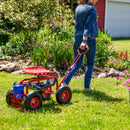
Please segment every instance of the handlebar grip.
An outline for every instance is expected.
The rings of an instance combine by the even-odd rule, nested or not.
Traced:
[[[85,47],[85,51],[89,50],[89,47]]]

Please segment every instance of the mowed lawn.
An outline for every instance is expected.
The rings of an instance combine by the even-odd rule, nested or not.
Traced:
[[[128,51],[130,54],[130,38],[113,38],[112,41],[113,44],[112,44],[115,50],[116,49],[119,51],[125,51],[123,52]]]
[[[116,78],[92,79],[91,85],[95,90],[87,92],[83,90],[83,86],[84,78],[73,78],[70,83],[70,87],[72,91],[72,99],[70,103],[65,105],[59,105],[56,100],[54,93],[49,100],[43,101],[43,105],[39,110],[33,111],[19,110],[12,107],[8,106],[5,99],[7,91],[12,88],[14,81],[20,81],[25,78],[32,77],[29,75],[15,75],[2,72],[0,74],[0,130],[57,130],[120,130],[130,130],[130,104],[129,104],[125,87],[116,86]],[[54,85],[53,89],[56,87]]]

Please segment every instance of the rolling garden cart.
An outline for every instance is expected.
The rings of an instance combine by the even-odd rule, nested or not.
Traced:
[[[38,66],[28,67],[23,69],[23,72],[33,75],[36,77],[24,79],[23,80],[19,82],[15,82],[13,85],[13,89],[12,87],[7,93],[6,96],[6,100],[7,104],[13,106],[17,108],[24,108],[28,110],[34,110],[39,109],[42,105],[42,100],[45,99],[49,98],[51,95],[52,94],[56,94],[56,99],[59,104],[64,104],[69,103],[72,97],[72,93],[70,88],[66,85],[62,85],[63,81],[73,68],[79,59],[83,54],[88,52],[88,49],[87,49],[81,53],[79,52],[79,48],[78,50],[78,54],[66,72],[66,73],[61,82],[59,83],[58,84],[58,79],[55,75],[56,73],[46,69],[45,67]],[[52,85],[53,87],[56,83],[56,89],[54,90],[52,90]],[[29,89],[30,89],[36,90],[30,92]]]

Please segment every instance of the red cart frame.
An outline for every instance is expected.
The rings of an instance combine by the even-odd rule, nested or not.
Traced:
[[[54,75],[56,75],[56,73],[46,69],[45,67],[38,66],[28,67],[23,69],[23,72],[33,75],[36,75],[36,77],[24,79],[21,81],[20,82],[21,85],[25,85],[26,90],[24,94],[22,94],[23,98],[20,98],[18,99],[13,96],[14,94],[12,90],[9,90],[6,97],[7,102],[10,106],[10,104],[15,107],[24,107],[24,105],[21,105],[25,98],[26,97],[28,96],[29,92],[29,84],[35,82],[36,82],[38,86],[40,85],[41,81],[43,81],[51,79],[55,79],[55,83],[54,84],[56,83],[56,89],[54,90],[52,90],[52,86],[49,86],[41,90],[40,90],[44,96],[48,96],[49,94],[53,93],[55,94],[59,92],[57,91],[62,91],[62,95],[58,94],[55,96],[59,98],[58,99],[57,101],[60,103],[66,103],[70,101],[72,94],[71,96],[71,91],[69,87],[67,86],[66,86],[63,88],[62,84],[64,80],[66,77],[74,67],[77,62],[81,56],[82,55],[88,52],[88,49],[80,53],[79,48],[78,51],[78,55],[77,55],[72,63],[66,72],[64,77],[63,78],[59,84],[58,82],[58,78]],[[31,107],[33,111],[33,108],[38,108],[39,103],[38,96],[34,96],[30,101]],[[10,103],[9,100],[9,96],[10,98]],[[58,97],[59,96],[61,97]],[[61,101],[62,100],[64,101]]]

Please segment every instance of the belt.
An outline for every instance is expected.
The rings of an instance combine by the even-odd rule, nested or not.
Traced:
[[[75,34],[75,36],[83,36],[83,34]],[[95,37],[88,37],[88,39],[95,39]]]
[[[95,37],[88,37],[88,39],[95,39]]]
[[[83,36],[83,34],[73,34],[76,36]]]

